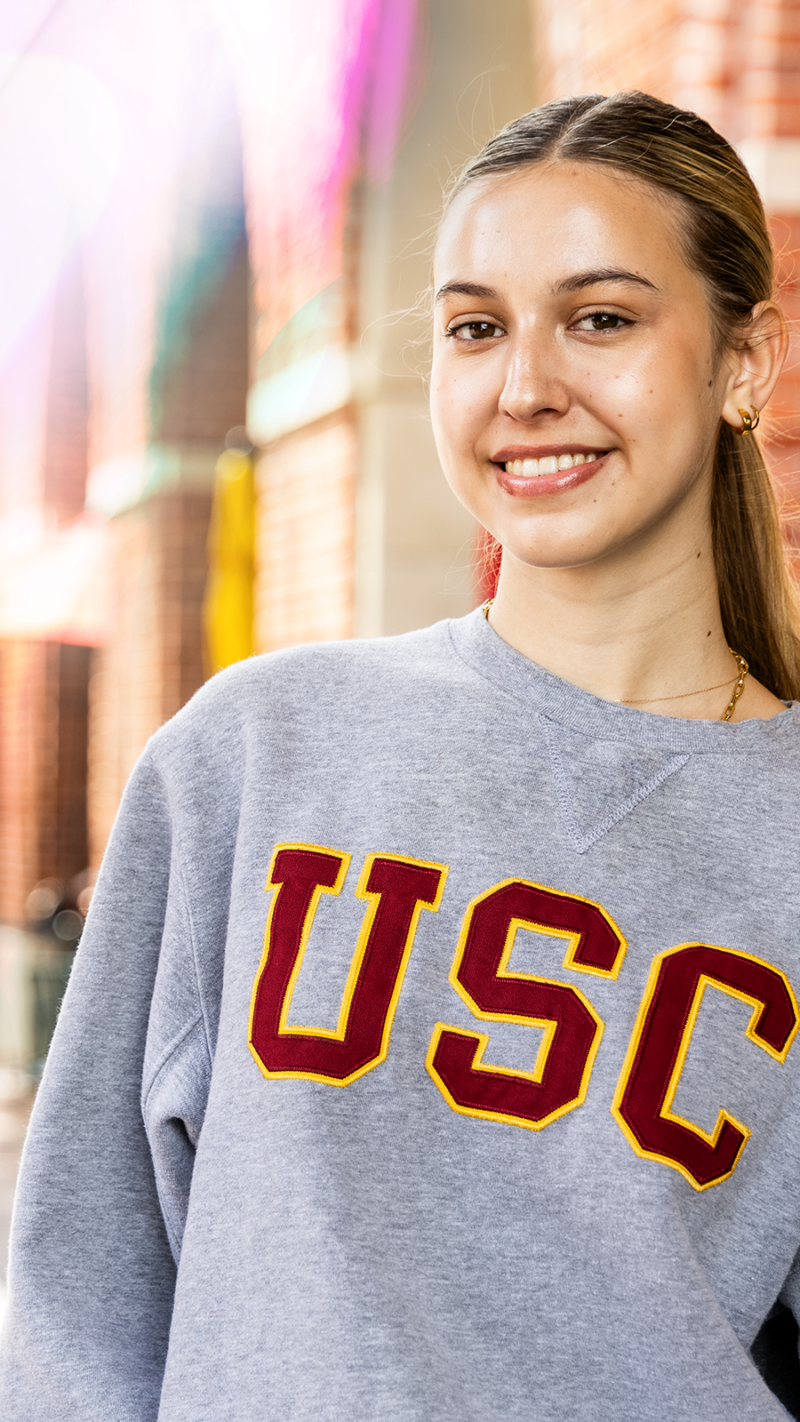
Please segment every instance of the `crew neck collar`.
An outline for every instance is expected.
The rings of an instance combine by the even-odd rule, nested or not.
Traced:
[[[601,699],[543,669],[501,639],[485,617],[480,607],[463,618],[449,622],[450,636],[456,654],[482,676],[514,698],[561,725],[594,739],[624,740],[645,747],[695,753],[706,752],[736,754],[761,753],[771,747],[790,746],[797,735],[800,719],[800,703],[790,703],[785,711],[768,720],[752,719],[733,724],[716,721],[699,721],[659,715]]]

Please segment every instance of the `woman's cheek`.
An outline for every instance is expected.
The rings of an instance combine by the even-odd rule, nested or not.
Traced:
[[[445,379],[436,384],[432,382],[430,402],[431,416],[434,437],[441,463],[449,482],[453,483],[452,474],[461,462],[464,441],[463,421],[459,417],[459,407]]]
[[[480,387],[473,388],[474,382],[466,382],[451,372],[443,372],[431,384],[431,412],[434,431],[442,459],[460,458],[470,446],[474,428],[479,422],[476,418],[476,401],[480,399]]]

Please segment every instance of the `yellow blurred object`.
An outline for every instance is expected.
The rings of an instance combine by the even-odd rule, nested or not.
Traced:
[[[207,548],[209,569],[203,608],[207,670],[211,674],[253,654],[253,593],[255,542],[255,495],[253,465],[250,456],[238,450],[229,450],[222,454],[216,464],[214,495]]]

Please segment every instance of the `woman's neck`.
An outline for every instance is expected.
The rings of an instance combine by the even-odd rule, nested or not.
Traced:
[[[490,622],[500,637],[531,660],[565,680],[607,700],[626,703],[654,713],[693,719],[719,719],[731,697],[738,673],[724,634],[709,536],[706,546],[676,552],[672,559],[648,559],[635,552],[617,559],[612,567],[604,563],[557,569],[532,567],[505,553]],[[769,717],[784,709],[783,703],[749,676],[732,720]]]

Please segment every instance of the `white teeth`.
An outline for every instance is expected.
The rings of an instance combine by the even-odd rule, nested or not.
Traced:
[[[573,455],[565,454],[558,456],[544,456],[538,459],[532,458],[518,459],[506,462],[505,467],[506,472],[522,477],[535,477],[569,469],[595,460],[600,457],[599,453],[588,455],[577,453]]]

